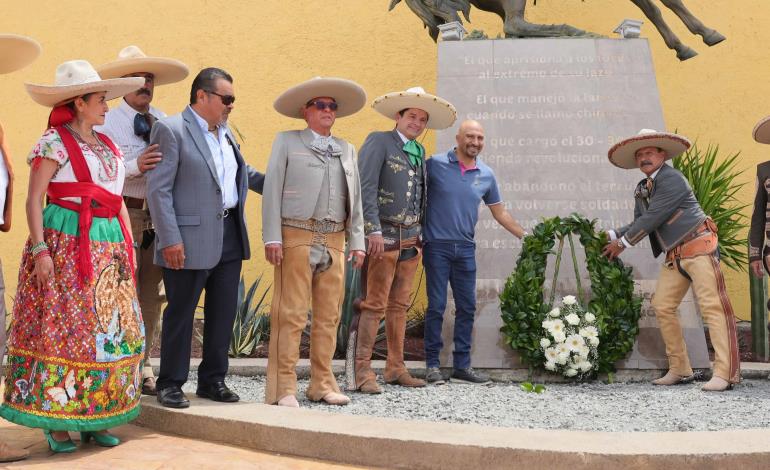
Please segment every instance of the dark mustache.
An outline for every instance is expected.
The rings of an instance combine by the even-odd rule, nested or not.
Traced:
[[[135,93],[138,95],[143,95],[152,96],[152,92],[147,88],[141,88]]]
[[[654,164],[650,161],[644,160],[641,162],[641,166],[644,166],[650,165]]]

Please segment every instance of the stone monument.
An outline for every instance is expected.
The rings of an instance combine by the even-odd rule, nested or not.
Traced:
[[[617,141],[644,128],[666,130],[648,42],[643,39],[546,39],[451,41],[439,43],[437,93],[454,104],[459,112],[456,126],[437,134],[437,152],[453,148],[459,122],[470,118],[479,121],[486,130],[486,143],[480,158],[494,169],[506,208],[529,231],[544,217],[567,216],[574,212],[597,219],[600,229],[616,228],[633,220],[633,190],[644,175],[638,170],[620,170],[607,161],[607,150]],[[477,310],[472,353],[472,366],[483,368],[524,368],[512,348],[503,343],[498,296],[514,267],[521,248],[520,242],[497,224],[484,207],[477,228]],[[653,259],[648,240],[624,252],[621,259],[633,267],[639,293],[645,297],[639,335],[633,353],[618,368],[665,369],[667,364],[664,346],[649,302],[663,258]],[[680,308],[681,320],[693,368],[709,368],[709,360],[701,321],[696,312],[692,297],[688,295]],[[451,296],[444,324],[443,365],[451,365],[453,308]],[[574,274],[569,266],[561,270],[556,291],[565,294],[575,292]],[[583,266],[583,286],[590,285]],[[581,246],[579,250],[579,264],[584,266]]]

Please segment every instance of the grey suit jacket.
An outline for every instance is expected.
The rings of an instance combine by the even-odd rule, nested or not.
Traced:
[[[625,236],[627,241],[634,245],[644,238],[649,236],[654,257],[670,250],[680,244],[685,237],[699,227],[707,219],[683,174],[669,165],[664,164],[654,179],[648,202],[638,194],[641,188],[637,187],[637,191],[634,214],[634,221],[630,224],[616,230],[618,237]],[[645,184],[643,179],[640,185]]]
[[[422,190],[422,197],[415,212],[420,215],[424,214],[425,204],[426,176],[424,159],[421,167],[413,166],[403,150],[404,144],[396,130],[384,132],[374,132],[368,135],[359,152],[358,162],[361,179],[365,234],[382,230],[381,222],[403,224],[407,213],[415,209],[411,206],[414,197],[412,193],[414,187],[421,182]]]
[[[310,129],[280,132],[275,137],[265,178],[262,211],[263,221],[263,241],[268,242],[282,242],[281,218],[289,218],[307,220],[312,217],[320,192],[324,174],[322,166],[317,164],[322,160],[310,149],[315,136]],[[345,172],[348,192],[346,230],[350,250],[365,250],[363,230],[363,221],[360,182],[354,146],[344,140],[334,137],[335,142],[342,148],[341,163]]]
[[[206,142],[206,138],[198,124],[192,110],[188,107],[182,113],[159,120],[152,127],[150,144],[158,144],[163,157],[155,169],[148,172],[147,185],[147,200],[156,232],[155,247],[155,263],[166,268],[161,249],[184,242],[185,252],[184,269],[210,269],[218,263],[222,252],[223,228],[223,197],[213,158]],[[244,215],[244,208],[248,189],[261,193],[265,176],[246,164],[233,136],[228,129],[227,136],[233,148],[237,163],[238,208],[244,259],[250,258],[250,250]]]

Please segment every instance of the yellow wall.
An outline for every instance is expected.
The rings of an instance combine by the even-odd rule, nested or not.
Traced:
[[[15,221],[12,233],[0,236],[0,257],[3,261],[9,297],[14,295],[18,262],[27,231],[23,212],[28,170],[23,159],[44,129],[48,111],[32,102],[24,91],[21,82],[52,83],[56,64],[69,59],[82,58],[98,64],[112,59],[123,46],[136,43],[147,53],[177,58],[187,63],[194,72],[205,66],[220,66],[235,76],[236,108],[230,120],[247,137],[242,148],[250,164],[264,169],[274,133],[301,124],[279,115],[271,109],[274,98],[288,86],[316,75],[334,75],[354,79],[364,86],[371,97],[417,84],[434,91],[436,79],[436,47],[423,29],[420,20],[402,3],[388,13],[389,0],[229,0],[223,3],[205,0],[164,0],[145,2],[72,0],[68,2],[29,0],[5,3],[0,18],[0,31],[30,35],[44,46],[41,58],[27,69],[0,77],[0,120],[5,126],[16,168]],[[751,129],[759,118],[770,113],[770,88],[765,61],[770,40],[770,11],[765,0],[687,0],[688,6],[706,23],[729,37],[727,42],[710,49],[694,38],[670,12],[663,13],[677,34],[702,55],[681,64],[646,20],[642,35],[650,38],[667,125],[693,138],[719,143],[724,151],[743,151],[744,181],[750,183],[739,196],[750,203],[753,191],[753,166],[770,156],[770,150],[752,142]],[[629,0],[542,0],[528,9],[531,22],[571,23],[579,27],[608,35],[622,19],[644,17]],[[386,128],[391,124],[368,108],[353,117],[339,120],[334,132],[359,145],[370,130]],[[254,257],[243,266],[248,278],[268,270],[263,258],[260,231],[260,198],[251,196],[247,208]],[[180,111],[187,102],[191,77],[180,84],[158,88],[154,104],[170,114]],[[727,276],[730,293],[740,318],[749,319],[747,274],[730,272]],[[473,10],[471,28],[483,29],[493,38],[503,29],[494,15]],[[428,149],[432,152],[433,138],[428,136]]]

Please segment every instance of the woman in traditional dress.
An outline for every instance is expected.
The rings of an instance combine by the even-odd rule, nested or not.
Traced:
[[[107,432],[108,428],[126,423],[138,416],[144,344],[144,331],[133,278],[133,252],[129,217],[121,196],[125,170],[120,150],[106,136],[93,131],[93,126],[103,124],[108,100],[122,96],[143,86],[144,78],[102,79],[87,61],[77,60],[63,63],[57,68],[55,86],[26,84],[28,94],[39,104],[52,108],[48,128],[28,157],[31,168],[26,209],[30,236],[23,252],[8,351],[9,360],[4,403],[0,409],[0,416],[18,424],[43,429],[50,448],[55,452],[73,452],[76,448],[67,431],[80,431],[83,444],[93,438],[101,446],[117,446],[120,440]],[[43,209],[44,195],[50,203]]]

